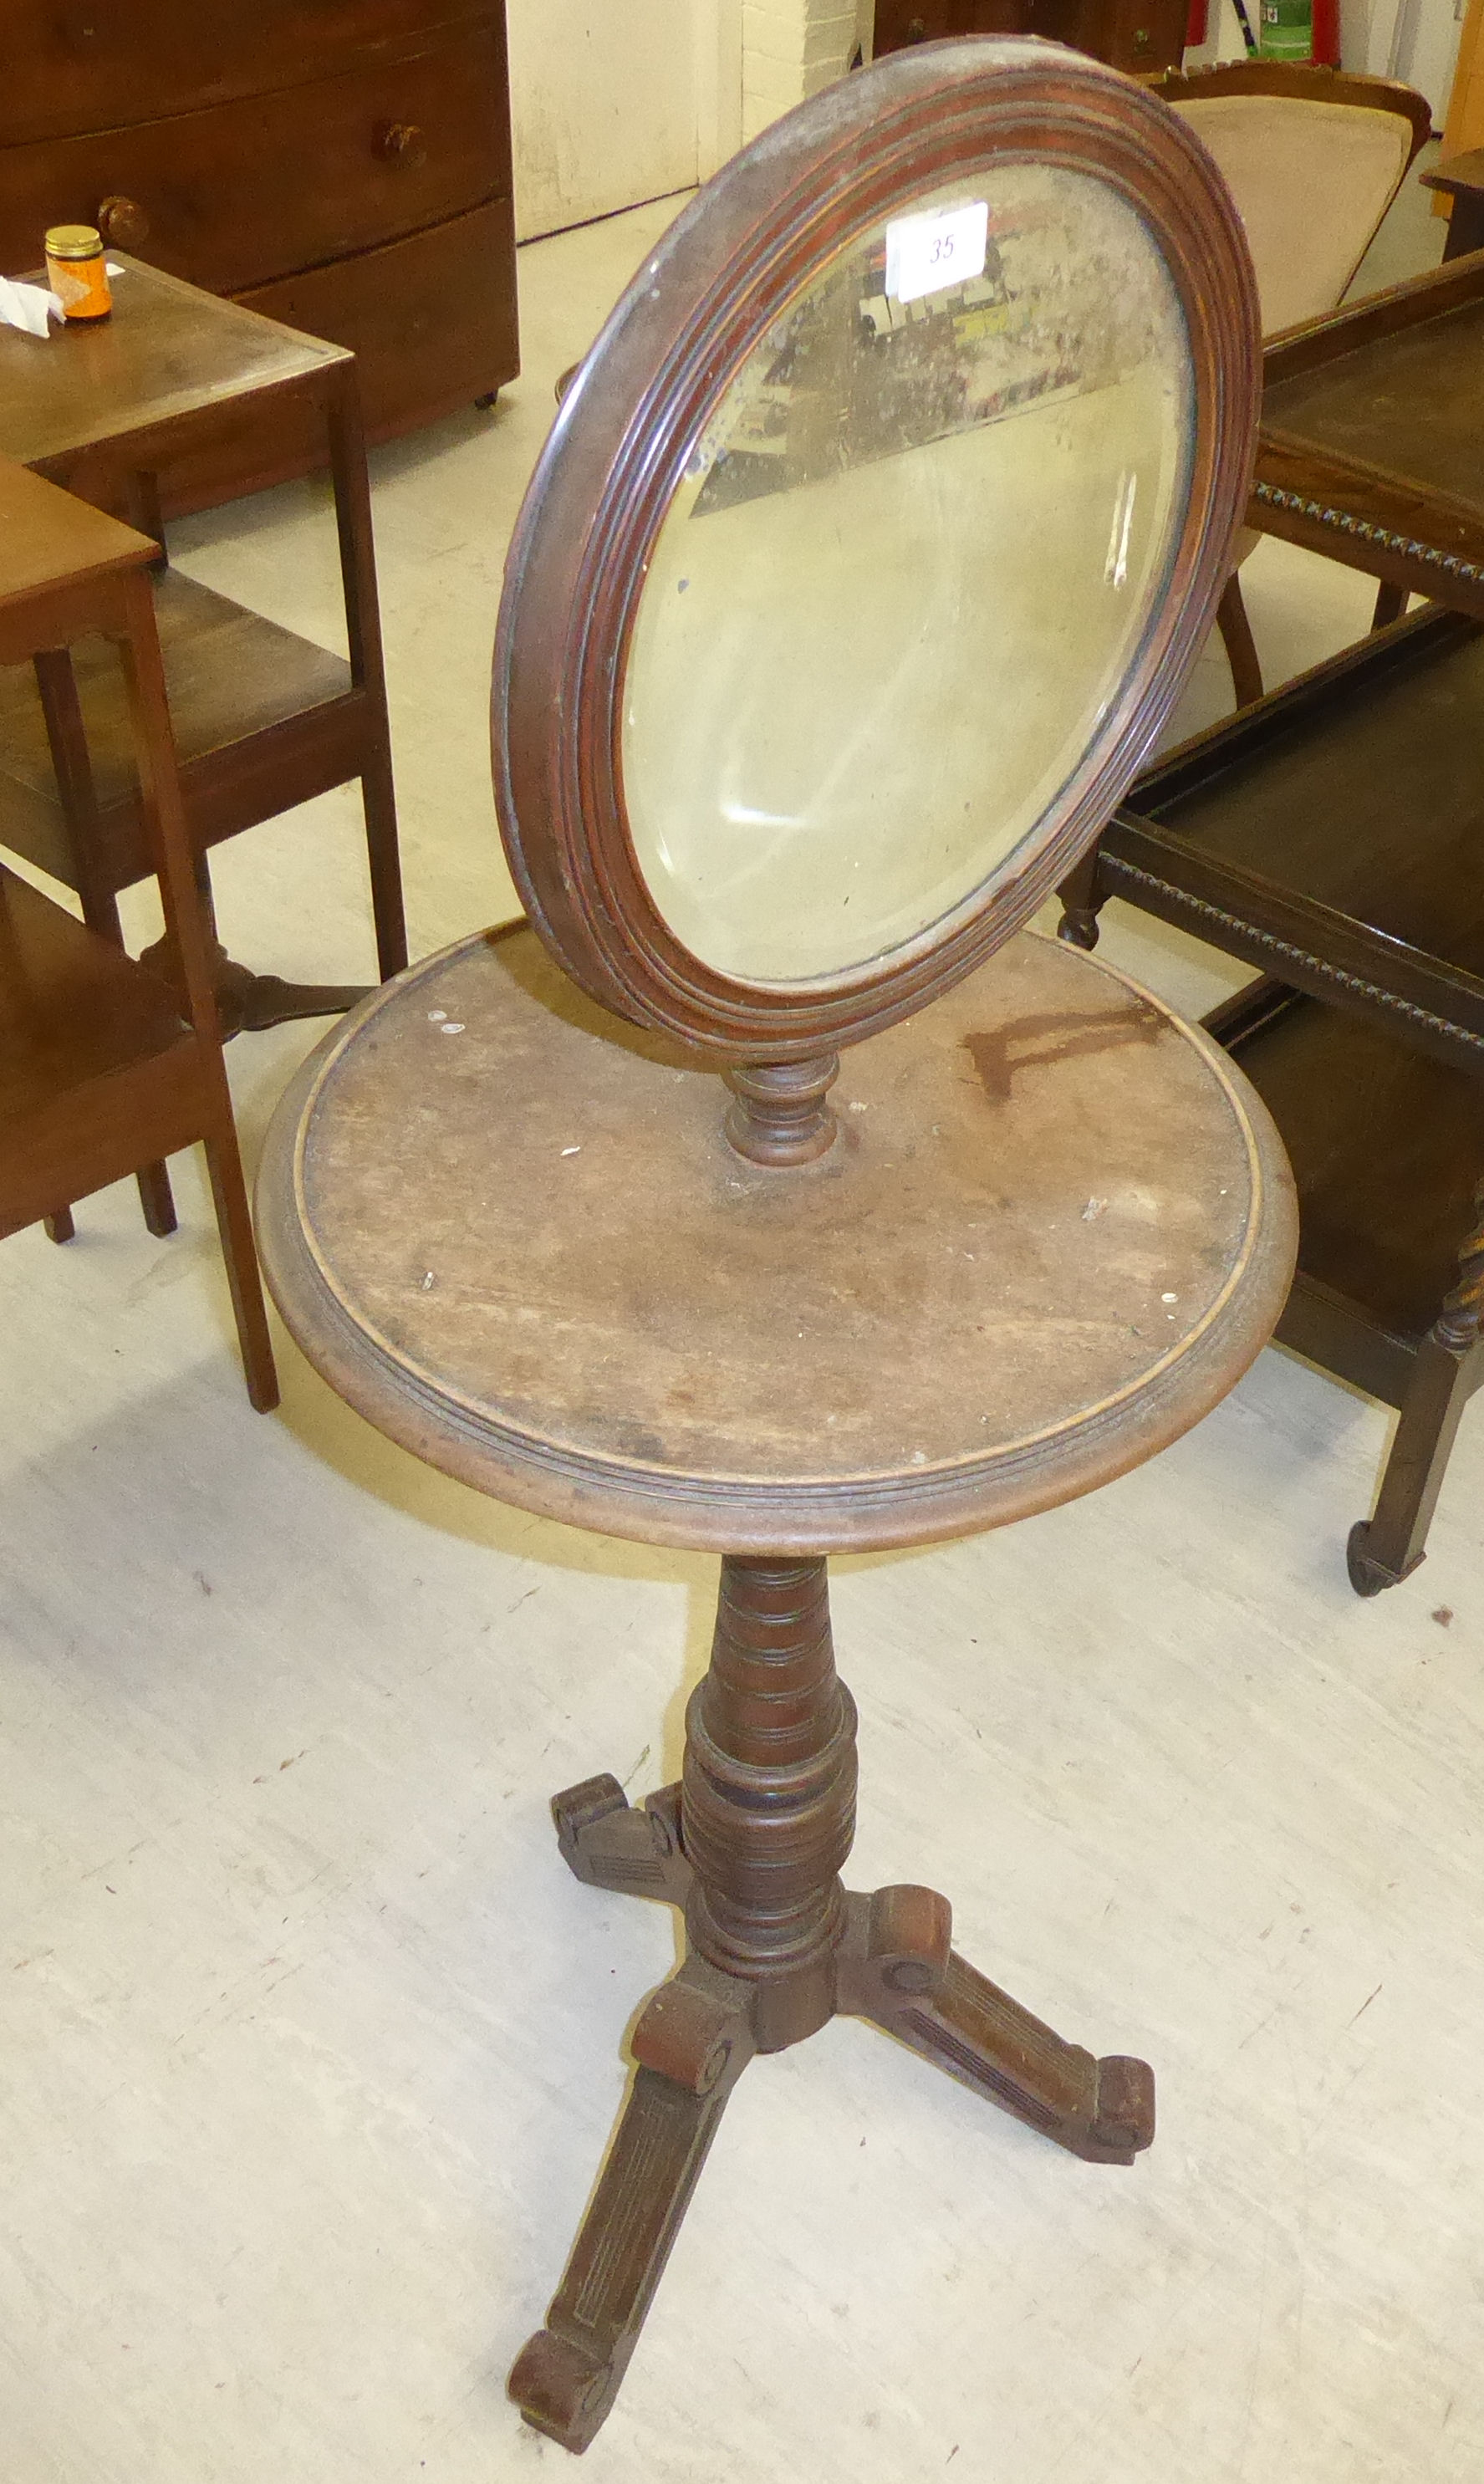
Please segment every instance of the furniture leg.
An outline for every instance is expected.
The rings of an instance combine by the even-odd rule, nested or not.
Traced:
[[[150,587],[138,576],[124,587],[129,634],[120,645],[139,756],[141,782],[166,918],[166,943],[183,986],[186,1013],[202,1043],[203,1068],[217,1127],[205,1140],[209,1175],[250,1399],[256,1411],[269,1412],[280,1401],[278,1385],[222,1047],[208,945],[210,917],[202,904],[202,885],[209,907],[209,876],[202,856],[188,870],[186,827],[173,758],[173,737]]]
[[[1410,1577],[1424,1559],[1427,1534],[1465,1404],[1479,1380],[1484,1347],[1484,1180],[1475,1190],[1473,1223],[1459,1255],[1459,1278],[1419,1350],[1415,1376],[1405,1397],[1373,1518],[1352,1526],[1347,1543],[1347,1569],[1356,1593],[1368,1597]]]
[[[70,1206],[64,1206],[43,1218],[43,1228],[49,1239],[58,1244],[64,1244],[75,1238],[75,1226]]]
[[[79,895],[84,923],[121,950],[124,944],[116,893],[105,868],[91,761],[69,648],[39,652],[33,662],[54,770],[67,830],[73,883]],[[176,1228],[167,1169],[162,1162],[142,1168],[137,1177],[146,1224],[151,1233],[163,1237]],[[75,1229],[68,1210],[64,1232],[56,1216],[45,1220],[52,1240],[72,1239]]]
[[[1383,580],[1378,586],[1371,627],[1373,633],[1389,627],[1404,614],[1410,597],[1407,589]]]
[[[394,793],[390,750],[382,745],[368,759],[361,779],[379,972],[384,982],[403,969],[408,961],[408,954]]]
[[[928,1888],[896,1885],[850,1901],[850,1925],[839,1963],[839,2010],[870,2020],[1057,2144],[1090,2161],[1130,2164],[1154,2133],[1154,2083],[1148,2065],[1127,2056],[1098,2058],[1067,2042],[971,1966],[951,1946],[951,1909],[946,1900]]]
[[[350,662],[353,678],[365,695],[372,735],[361,777],[380,976],[384,982],[407,965],[408,957],[375,568],[374,546],[364,435],[354,369],[337,372],[327,411]]]
[[[1234,571],[1227,581],[1218,607],[1217,621],[1230,668],[1236,705],[1239,710],[1255,703],[1264,695],[1261,670],[1241,588],[1239,574]]]
[[[1098,848],[1094,845],[1061,884],[1058,891],[1063,908],[1057,935],[1069,944],[1090,952],[1096,947],[1099,935],[1098,916],[1103,896],[1098,880]]]
[[[634,2031],[634,2051],[638,2066],[613,2144],[544,2326],[525,2346],[512,2368],[508,2389],[528,2422],[572,2451],[585,2450],[610,2408],[732,2088],[753,2051],[747,1987],[690,1958],[649,2001]]]
[[[256,1258],[245,1184],[234,1132],[229,1124],[205,1145],[211,1188],[250,1402],[257,1412],[271,1412],[280,1402],[280,1390]]]
[[[177,1218],[167,1166],[161,1161],[140,1168],[136,1177],[145,1222],[149,1232],[159,1238],[166,1238],[177,1229]]]
[[[1118,2055],[1099,2060],[1057,2036],[952,1951],[949,1904],[927,1888],[900,1887],[847,1898],[837,1877],[853,1837],[856,1713],[834,1666],[823,1558],[724,1558],[711,1667],[688,1706],[683,1778],[633,1809],[612,1775],[593,1776],[553,1801],[561,1853],[580,1880],[686,1907],[687,1962],[645,2007],[633,2042],[638,2068],[616,2138],[545,2327],[521,2351],[508,2385],[527,2420],[573,2451],[586,2448],[609,2409],[731,2086],[752,2052],[777,2051],[813,2034],[839,2011],[868,2018],[1061,2146],[1091,2161],[1129,2163],[1154,2135],[1153,2077],[1146,2064]]]

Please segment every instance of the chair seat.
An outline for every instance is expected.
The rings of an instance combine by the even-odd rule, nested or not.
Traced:
[[[12,1126],[97,1079],[198,1041],[165,983],[0,865],[0,1126]]]

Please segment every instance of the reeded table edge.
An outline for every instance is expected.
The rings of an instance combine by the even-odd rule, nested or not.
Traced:
[[[267,1284],[285,1324],[310,1362],[345,1401],[401,1447],[465,1484],[546,1518],[644,1542],[683,1549],[815,1553],[906,1547],[988,1529],[1061,1504],[1140,1465],[1185,1434],[1228,1392],[1271,1336],[1290,1285],[1298,1244],[1297,1202],[1285,1154],[1265,1105],[1221,1046],[1122,970],[1078,952],[1077,962],[1144,1000],[1202,1056],[1224,1091],[1247,1150],[1253,1199],[1241,1253],[1224,1287],[1198,1324],[1134,1381],[1068,1421],[1001,1445],[990,1454],[899,1472],[769,1480],[722,1474],[691,1474],[559,1444],[500,1421],[434,1379],[353,1312],[310,1234],[302,1185],[305,1140],[320,1094],[339,1057],[377,1013],[491,936],[484,931],[448,945],[372,992],[310,1055],[279,1101],[266,1138],[255,1192],[258,1244]]]

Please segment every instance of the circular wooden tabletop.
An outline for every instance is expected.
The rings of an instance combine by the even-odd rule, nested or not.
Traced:
[[[259,1240],[273,1295],[307,1356],[352,1406],[417,1455],[493,1495],[556,1519],[667,1545],[817,1552],[915,1543],[995,1526],[1072,1498],[1152,1456],[1216,1405],[1271,1335],[1292,1274],[1298,1227],[1290,1174],[1265,1108],[1220,1049],[1107,964],[1028,933],[919,1015],[846,1052],[834,1096],[841,1135],[826,1157],[798,1171],[764,1171],[738,1158],[721,1135],[726,1094],[715,1072],[587,1002],[525,930],[468,938],[378,989],[311,1056],[276,1113],[257,1187]]]

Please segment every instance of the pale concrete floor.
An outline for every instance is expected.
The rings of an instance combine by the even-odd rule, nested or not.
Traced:
[[[545,2308],[622,2092],[624,2025],[674,1955],[668,1916],[578,1887],[559,1864],[544,1808],[550,1791],[606,1765],[639,1788],[674,1769],[685,1692],[706,1657],[714,1565],[565,1531],[491,1504],[421,1469],[341,1408],[281,1336],[283,1414],[248,1412],[201,1178],[180,1163],[181,1234],[153,1243],[123,1187],[87,1203],[69,1251],[28,1232],[0,1252],[9,1386],[0,1651],[5,2009],[0,2024],[0,2472],[9,2484],[385,2484],[565,2472],[501,2396],[507,2362]],[[1343,1532],[1367,1504],[1389,1428],[1382,1411],[1273,1351],[1214,1418],[1143,1472],[1036,1523],[944,1550],[839,1564],[836,1639],[862,1709],[863,1801],[854,1879],[930,1878],[953,1894],[964,1948],[1072,2036],[1157,2065],[1162,2129],[1133,2172],[1081,2167],[853,2023],[747,2072],[725,2121],[615,2414],[586,2461],[598,2484],[916,2484],[951,2470],[958,2484],[1476,2484],[1484,2459],[1477,1877],[1484,1716],[1484,1418],[1466,1423],[1421,1579],[1367,1606],[1344,1582]],[[670,210],[661,205],[523,254],[526,373],[492,418],[471,413],[376,457],[376,509],[415,949],[507,911],[484,751],[487,663],[505,534],[551,410],[551,388]],[[353,800],[334,796],[237,842],[219,870],[224,924],[240,953],[288,971],[353,976],[372,959]],[[181,529],[187,565],[309,631],[334,637],[335,570],[323,492],[302,486]],[[1272,679],[1362,633],[1370,594],[1341,569],[1265,545],[1245,575]],[[1113,908],[1108,950],[1193,1010],[1238,978],[1212,954]],[[311,1029],[237,1041],[229,1057],[248,1151]],[[1181,714],[1188,729],[1230,704],[1220,650],[1205,656]]]

